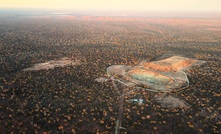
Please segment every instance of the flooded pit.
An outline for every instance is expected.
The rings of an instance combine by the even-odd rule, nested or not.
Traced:
[[[170,77],[154,72],[146,70],[144,70],[138,69],[140,70],[133,70],[128,72],[128,76],[135,80],[140,81],[147,83],[158,85],[162,86],[163,85],[167,85],[168,83],[173,81]]]

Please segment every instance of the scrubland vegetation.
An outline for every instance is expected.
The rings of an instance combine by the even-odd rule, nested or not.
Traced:
[[[133,96],[126,96],[125,100],[138,96],[144,98],[144,103],[140,105],[127,102],[124,103],[124,111],[122,127],[127,128],[121,133],[167,133],[171,132],[176,133],[221,133],[221,99],[221,93],[220,89],[221,85],[221,20],[210,19],[154,18],[98,17],[52,17],[48,16],[28,17],[2,16],[0,18],[0,133],[8,133],[12,132],[17,133],[65,133],[94,133],[98,132],[103,133],[113,133],[118,115],[118,106],[119,96],[115,91],[111,82],[103,83],[99,83],[93,80],[106,74],[106,68],[111,65],[122,64],[134,66],[144,60],[150,61],[163,54],[175,54],[206,61],[206,64],[190,69],[187,73],[190,83],[189,87],[175,94],[190,105],[189,109],[178,108],[174,109],[170,108],[163,108],[159,105],[155,104],[151,99],[152,93],[141,90],[131,95]],[[62,67],[57,67],[53,69],[36,71],[21,71],[22,69],[30,67],[36,64],[58,59],[63,57],[68,57],[73,59],[80,60],[81,65]],[[121,88],[126,88],[121,85],[117,85]]]

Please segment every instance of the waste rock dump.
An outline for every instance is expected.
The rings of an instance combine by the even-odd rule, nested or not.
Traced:
[[[158,61],[150,62],[142,62],[141,65],[145,67],[144,68],[156,70],[164,72],[175,72],[180,71],[192,66],[193,65],[198,61],[196,60],[191,59],[184,57],[176,56],[172,56],[172,57]]]
[[[35,64],[34,66],[27,68],[23,69],[23,71],[36,71],[43,70],[54,69],[56,67],[62,67],[69,66],[78,65],[80,64],[80,60],[73,60],[67,57],[63,57],[63,58],[57,60],[53,60],[47,61],[49,62]]]

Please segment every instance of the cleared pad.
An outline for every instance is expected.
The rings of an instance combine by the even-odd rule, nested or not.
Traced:
[[[49,62],[35,64],[34,66],[27,68],[23,69],[23,71],[36,71],[43,70],[54,69],[56,67],[60,67],[71,66],[78,65],[82,64],[80,62],[80,60],[73,60],[67,57],[63,57],[63,58],[57,60],[53,60],[47,61]]]

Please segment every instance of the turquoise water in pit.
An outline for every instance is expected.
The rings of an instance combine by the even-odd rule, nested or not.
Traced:
[[[161,77],[163,76],[158,76],[150,74],[132,74],[131,77],[136,80],[146,82],[157,85],[166,85],[170,80],[169,78]]]

